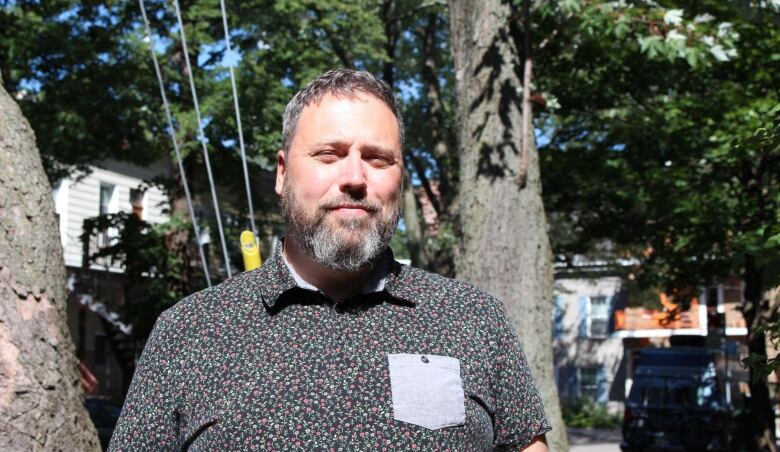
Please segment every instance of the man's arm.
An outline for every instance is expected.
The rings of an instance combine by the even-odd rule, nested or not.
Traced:
[[[128,394],[109,446],[109,451],[173,450],[178,449],[178,419],[176,414],[177,398],[175,391],[178,386],[174,380],[173,370],[180,355],[176,352],[179,347],[175,323],[167,319],[167,310],[159,318],[139,360]]]
[[[548,450],[545,434],[537,436],[531,443],[521,450],[521,452],[548,452]]]
[[[523,446],[515,447],[495,447],[491,450],[494,452],[548,452],[548,446],[547,448],[546,438],[544,434],[543,434],[536,437],[529,443]]]
[[[495,411],[495,431],[494,446],[500,450],[547,451],[544,434],[551,429],[547,420],[542,400],[532,375],[515,330],[502,303],[491,296],[488,301],[490,309],[487,316],[493,330],[490,335],[492,360],[491,385]]]

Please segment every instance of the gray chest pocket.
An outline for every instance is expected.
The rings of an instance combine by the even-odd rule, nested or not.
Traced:
[[[465,424],[465,412],[464,393],[460,371],[460,363],[458,359],[446,356],[411,354],[388,354],[389,370],[391,385],[394,419],[432,429],[461,425]]]

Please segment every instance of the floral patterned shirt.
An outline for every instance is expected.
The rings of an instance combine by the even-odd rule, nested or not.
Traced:
[[[160,316],[140,359],[109,449],[115,451],[160,450],[370,450],[475,451],[496,448],[519,449],[550,429],[543,406],[517,338],[500,301],[470,285],[397,263],[392,259],[381,291],[356,296],[336,303],[319,292],[298,287],[278,249],[259,269],[238,275],[221,284],[189,296]]]

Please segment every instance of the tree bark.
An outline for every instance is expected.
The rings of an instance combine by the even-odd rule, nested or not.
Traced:
[[[518,39],[515,27],[510,26],[513,13],[511,2],[496,0],[483,1],[450,0],[450,25],[458,102],[460,189],[460,217],[462,244],[456,263],[458,277],[472,282],[503,300],[519,334],[553,429],[547,436],[550,451],[567,451],[568,444],[553,376],[551,333],[551,317],[553,286],[552,256],[546,229],[546,220],[542,201],[538,155],[532,142],[529,149],[526,183],[523,187],[515,182],[521,159],[522,101],[521,97],[523,65],[522,36]]]
[[[410,256],[411,264],[416,267],[424,268],[428,265],[427,257],[424,251],[425,241],[425,235],[424,231],[425,225],[421,217],[417,196],[414,192],[409,171],[405,169],[404,174],[405,179],[403,205],[403,214],[407,237],[407,246]]]
[[[96,432],[83,405],[83,397],[74,346],[66,322],[66,274],[49,182],[46,178],[31,128],[12,99],[0,85],[0,235],[0,450],[100,450]]]
[[[766,336],[762,329],[775,319],[765,317],[770,313],[769,300],[763,298],[762,268],[758,267],[753,256],[746,254],[745,259],[743,315],[748,326],[748,345],[749,353],[763,356],[767,356],[766,341]],[[752,379],[754,370],[751,368],[750,398],[749,409],[752,418],[754,450],[764,452],[776,452],[775,419],[767,381],[763,378],[756,380]]]

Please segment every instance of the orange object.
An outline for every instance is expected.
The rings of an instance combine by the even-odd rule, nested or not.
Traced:
[[[659,296],[663,309],[648,309],[639,307],[633,308],[627,308],[615,311],[615,330],[671,329],[694,328],[699,328],[698,301],[695,297],[692,299],[688,310],[682,311],[679,305],[672,302],[673,297],[660,292]]]
[[[94,395],[98,394],[99,386],[99,381],[95,375],[91,372],[84,362],[80,360],[78,365],[80,373],[80,381],[85,393],[90,395]]]

